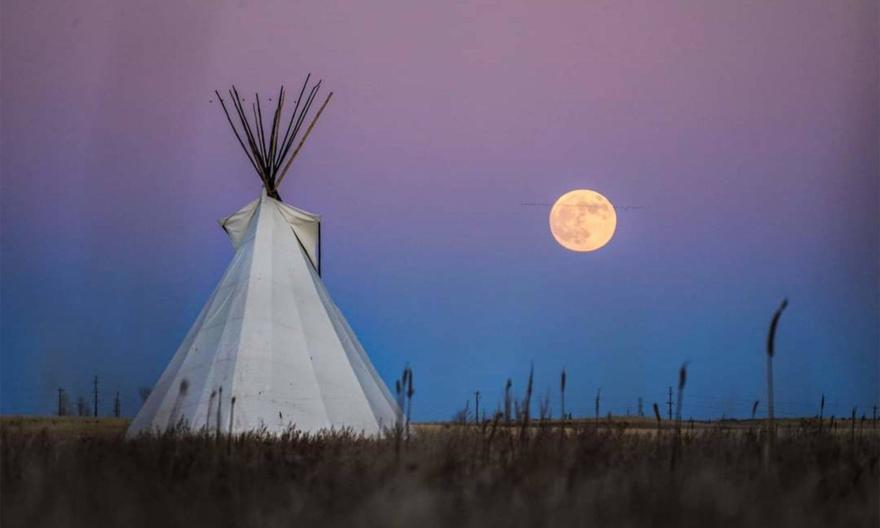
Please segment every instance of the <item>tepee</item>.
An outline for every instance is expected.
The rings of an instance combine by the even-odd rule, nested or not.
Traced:
[[[295,148],[291,149],[322,83],[310,87],[307,77],[282,137],[280,133],[285,92],[282,86],[270,130],[264,127],[258,95],[252,105],[253,123],[249,122],[243,101],[234,87],[228,92],[240,126],[235,125],[223,98],[215,91],[235,135],[262,181],[261,196],[220,222],[236,250],[232,262],[129,428],[129,437],[145,431],[160,432],[178,426],[221,433],[236,433],[259,430],[277,434],[293,428],[308,432],[341,427],[372,435],[394,426],[403,414],[373,366],[359,341],[327,292],[321,278],[321,233],[319,216],[281,202],[278,186],[333,94],[329,93]]]

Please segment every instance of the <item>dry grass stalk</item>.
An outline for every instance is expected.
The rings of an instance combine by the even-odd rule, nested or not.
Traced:
[[[520,441],[524,440],[527,436],[527,430],[529,425],[530,419],[531,400],[533,391],[534,369],[533,361],[530,366],[529,378],[527,383],[526,392],[523,404],[522,414],[523,414],[521,431],[520,434]]]
[[[408,440],[410,436],[410,427],[412,407],[412,402],[414,394],[413,379],[413,373],[411,368],[407,367],[407,383],[406,396],[407,400],[406,419],[406,429],[405,433]]]
[[[216,420],[216,438],[219,439],[221,431],[222,406],[223,386],[220,386],[218,393],[218,402]]]
[[[511,419],[511,395],[512,381],[509,377],[505,385],[504,394],[504,419],[505,423],[510,423]]]
[[[683,403],[683,392],[686,384],[687,376],[687,368],[688,362],[684,362],[680,368],[679,376],[676,409],[675,432],[673,443],[670,466],[674,470],[680,449],[681,437],[681,415]]]
[[[480,423],[480,399],[481,395],[479,390],[474,391],[475,408],[474,419],[474,423]]]
[[[662,421],[660,411],[657,402],[653,403],[653,409],[656,419],[657,429],[657,433],[659,437],[662,425]]]
[[[768,417],[766,441],[764,451],[765,467],[769,466],[773,442],[775,434],[774,411],[773,372],[772,368],[775,349],[775,337],[779,320],[783,311],[788,305],[787,299],[783,299],[783,301],[775,312],[772,318],[768,333],[767,342],[767,361]]]
[[[408,523],[427,526],[577,526],[592,518],[607,526],[773,526],[799,528],[830,525],[877,526],[880,467],[876,462],[880,436],[867,434],[853,444],[846,435],[814,435],[810,423],[795,424],[778,438],[778,455],[772,476],[762,474],[759,452],[764,438],[744,430],[696,427],[671,476],[668,465],[669,445],[665,438],[620,431],[596,431],[591,427],[574,427],[564,436],[537,431],[529,443],[516,442],[516,431],[490,423],[484,436],[476,427],[432,426],[417,430],[398,462],[393,437],[367,438],[347,430],[310,435],[292,429],[278,438],[263,432],[242,433],[224,444],[213,443],[213,431],[171,430],[166,434],[123,440],[124,421],[66,418],[65,423],[91,423],[95,432],[82,428],[66,438],[42,424],[24,432],[0,418],[0,495],[2,526],[267,526],[397,526]],[[115,431],[99,431],[116,422]]]
[[[563,368],[560,377],[560,386],[561,408],[560,415],[562,421],[566,420],[565,403],[566,374],[565,368]]]

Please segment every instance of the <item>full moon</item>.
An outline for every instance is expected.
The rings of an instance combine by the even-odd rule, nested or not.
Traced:
[[[604,195],[591,190],[581,189],[568,192],[561,196],[553,205],[549,217],[549,222],[551,233],[559,244],[569,250],[579,252],[590,252],[601,248],[607,244],[614,235],[617,220],[614,206]]]

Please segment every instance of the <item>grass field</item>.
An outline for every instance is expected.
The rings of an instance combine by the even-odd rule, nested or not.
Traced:
[[[544,422],[528,428],[492,423],[466,426],[445,424],[417,425],[410,440],[393,433],[382,439],[365,439],[345,432],[314,436],[292,433],[276,439],[254,434],[233,438],[175,434],[124,441],[125,419],[9,418],[0,418],[0,523],[4,526],[402,526],[423,528],[441,526],[880,526],[880,433],[870,422],[826,424],[793,420],[782,422],[768,458],[764,459],[765,435],[760,422],[684,423],[680,437],[672,428],[657,430],[652,421],[619,419],[562,423]]]

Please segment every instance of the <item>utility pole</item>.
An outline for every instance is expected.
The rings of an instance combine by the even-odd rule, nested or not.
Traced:
[[[668,386],[668,399],[667,403],[668,407],[668,420],[671,421],[672,419],[672,405],[673,401],[672,399],[673,393],[672,386]]]
[[[94,387],[93,391],[94,401],[94,415],[97,419],[98,415],[98,376],[95,374],[93,383]]]
[[[59,416],[63,416],[64,414],[64,410],[62,406],[63,393],[64,393],[63,389],[59,387],[57,390],[58,390],[58,406],[57,415]],[[876,405],[875,408],[876,410]]]
[[[640,417],[644,417],[643,405],[643,401],[642,397],[638,397],[638,416]]]
[[[878,407],[876,403],[873,406],[872,428],[876,428],[877,424],[877,411]]]
[[[599,421],[601,389],[602,388],[599,388],[596,395],[595,402],[595,414],[596,424],[598,427]]]
[[[115,395],[114,404],[114,416],[117,418],[121,417],[120,416],[120,405],[119,392],[117,391]]]

